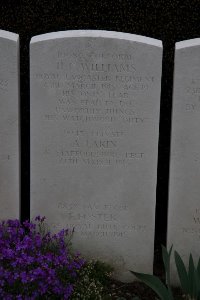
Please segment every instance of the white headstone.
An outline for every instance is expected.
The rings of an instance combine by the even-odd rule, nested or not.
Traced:
[[[35,37],[31,41],[31,216],[45,215],[53,228],[60,229],[64,227],[74,228],[73,245],[88,257],[98,258],[114,265],[117,277],[122,280],[134,280],[128,270],[152,272],[154,241],[154,225],[156,194],[156,179],[161,75],[162,53],[162,43],[154,39],[124,33],[86,30],[51,33]]]
[[[18,35],[7,31],[0,30],[0,220],[5,219],[19,218],[19,212],[20,208],[19,199],[19,39]]]
[[[171,151],[170,173],[169,196],[168,221],[168,249],[173,244],[174,250],[177,250],[187,263],[191,252],[197,260],[200,255],[200,38],[186,41],[176,43],[175,58],[175,69],[174,82],[173,101]],[[176,285],[178,282],[174,264],[172,264],[172,283]]]

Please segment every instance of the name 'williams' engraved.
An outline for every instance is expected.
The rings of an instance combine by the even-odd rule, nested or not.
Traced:
[[[127,64],[123,63],[119,64],[115,63],[107,63],[109,64],[103,63],[66,63],[62,60],[61,60],[57,62],[57,69],[60,70],[67,69],[71,71],[75,70],[75,71],[79,70],[83,72],[120,72],[135,73],[136,71],[136,69],[134,65],[132,64]]]

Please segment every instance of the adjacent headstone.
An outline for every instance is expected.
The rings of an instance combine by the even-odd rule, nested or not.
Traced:
[[[175,60],[175,71],[174,80],[172,126],[171,151],[170,173],[169,196],[168,221],[168,249],[173,244],[174,249],[178,251],[183,258],[185,262],[188,262],[190,253],[192,253],[196,259],[200,256],[200,38],[176,43]],[[172,283],[177,286],[178,282],[174,263],[172,266]]]
[[[154,39],[125,33],[87,30],[48,33],[31,39],[31,182],[31,216],[45,215],[51,227],[56,230],[66,227],[75,230],[72,245],[87,257],[101,259],[115,266],[117,278],[125,281],[134,279],[129,270],[152,273],[154,242],[154,225],[156,194],[156,184],[160,96],[162,55],[162,43]]]
[[[19,39],[18,35],[7,31],[0,30],[0,220],[7,219],[19,218],[19,212],[20,208],[19,199]]]

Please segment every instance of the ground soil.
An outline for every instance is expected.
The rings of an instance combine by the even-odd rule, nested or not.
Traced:
[[[159,298],[151,289],[141,282],[125,283],[127,284],[112,280],[110,283],[110,292],[112,296],[111,296],[113,300],[134,300],[134,297],[138,297],[141,300],[154,300],[159,299]],[[154,275],[158,276],[164,283],[165,281],[165,273],[163,265],[162,256],[162,254],[160,250],[160,246],[156,245],[155,251],[154,264]],[[184,297],[179,289],[173,289],[173,292],[175,300],[179,300],[184,299]]]
[[[136,282],[125,284],[113,281],[111,285],[110,293],[113,300],[123,299],[126,300],[133,300],[136,296],[141,300],[155,300],[160,298],[148,287],[144,284],[140,282]],[[184,298],[181,293],[177,288],[176,290],[174,290],[175,299],[178,300],[184,299]]]

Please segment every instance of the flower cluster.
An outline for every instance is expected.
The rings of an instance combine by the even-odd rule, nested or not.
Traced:
[[[73,255],[70,251],[68,241],[71,233],[67,230],[62,230],[56,234],[52,234],[44,230],[44,218],[38,216],[35,223],[26,221],[21,224],[18,220],[1,221],[0,226],[0,299],[10,300],[15,299],[19,300],[46,299],[69,299],[73,292],[73,286],[76,281],[76,277],[79,271],[85,262],[79,254]]]

